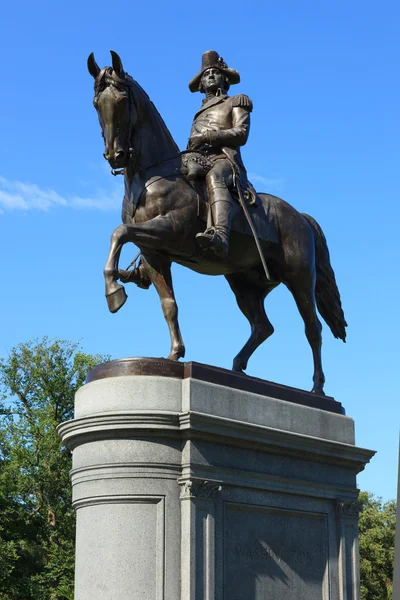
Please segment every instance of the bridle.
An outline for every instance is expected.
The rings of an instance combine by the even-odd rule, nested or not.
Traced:
[[[137,114],[139,116],[138,104],[129,81],[123,80],[122,79],[117,81],[110,76],[106,74],[106,81],[118,89],[119,85],[121,87],[127,88],[128,94],[128,108],[129,112],[128,131],[128,138],[130,146],[129,149],[129,160],[131,164],[134,171],[138,156],[131,142],[133,124],[131,118],[131,112],[132,106],[134,106]],[[159,165],[179,157],[187,153],[192,153],[192,150],[184,150],[172,156],[155,162],[143,168],[143,171],[147,171],[151,168]],[[111,173],[113,176],[124,175],[126,167],[121,169],[115,169],[111,168]],[[201,150],[196,152],[204,154]]]
[[[139,115],[138,106],[130,83],[122,78],[118,81],[111,77],[106,75],[106,81],[111,85],[118,89],[123,86],[128,92],[128,112],[129,116],[128,127],[128,135],[129,151],[128,149],[129,156],[128,160],[133,164],[134,169],[137,157],[135,150],[131,144],[132,133],[133,125],[131,117],[132,107],[133,105],[135,108],[137,117]],[[121,169],[115,169],[111,168],[111,174],[114,176],[123,175],[125,171],[125,168]]]
[[[117,81],[109,75],[106,75],[106,82],[118,89],[120,86],[128,90],[128,105],[129,117],[128,126],[129,156],[128,161],[130,161],[134,171],[135,169],[138,156],[131,142],[133,124],[131,118],[131,110],[133,105],[136,111],[136,115],[139,116],[138,105],[130,83],[125,79],[120,79]],[[172,156],[155,162],[142,168],[144,169],[141,170],[146,171],[161,164],[180,157],[184,155],[193,153],[193,150],[184,150]],[[111,173],[113,176],[124,175],[126,167],[119,169],[115,169],[111,168]],[[197,149],[195,152],[204,156],[207,156],[206,152]]]

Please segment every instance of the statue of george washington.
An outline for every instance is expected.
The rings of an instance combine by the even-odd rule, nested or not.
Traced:
[[[255,202],[255,192],[247,180],[247,175],[241,158],[240,147],[246,144],[250,127],[250,114],[252,110],[252,102],[248,96],[241,94],[229,97],[227,93],[231,85],[239,83],[240,75],[236,70],[229,68],[216,51],[210,50],[203,54],[201,68],[197,75],[189,82],[190,92],[201,92],[206,95],[201,107],[195,115],[188,144],[188,150],[204,152],[212,165],[206,176],[206,185],[213,226],[198,234],[196,239],[202,248],[209,248],[222,258],[227,256],[229,249],[229,236],[231,221],[232,197],[230,191],[235,185],[235,177],[238,176],[242,188],[246,189],[248,198]]]

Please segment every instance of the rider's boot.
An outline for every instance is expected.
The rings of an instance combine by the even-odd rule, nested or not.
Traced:
[[[146,272],[143,264],[141,259],[139,263],[134,269],[128,270],[119,270],[118,274],[119,278],[123,283],[127,283],[131,282],[136,284],[140,288],[144,289],[148,289],[152,283]]]
[[[231,197],[227,187],[214,187],[211,191],[209,199],[214,226],[207,229],[205,232],[197,234],[196,239],[199,244],[202,248],[210,248],[219,258],[226,258],[229,252],[229,237],[231,221]]]

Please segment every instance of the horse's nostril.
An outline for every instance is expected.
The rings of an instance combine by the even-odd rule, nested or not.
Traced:
[[[120,159],[123,158],[125,153],[123,152],[125,151],[117,151],[115,157],[116,155],[116,159]]]

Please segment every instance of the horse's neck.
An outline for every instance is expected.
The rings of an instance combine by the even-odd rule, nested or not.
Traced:
[[[179,150],[163,120],[154,106],[147,97],[146,101],[142,103],[141,126],[136,129],[132,141],[136,156],[135,170],[140,173],[151,166],[176,156],[179,154]]]
[[[133,140],[133,145],[136,156],[136,160],[135,169],[140,173],[155,164],[177,155],[179,150],[175,143],[171,143],[156,131],[155,127],[147,124],[135,133]]]

